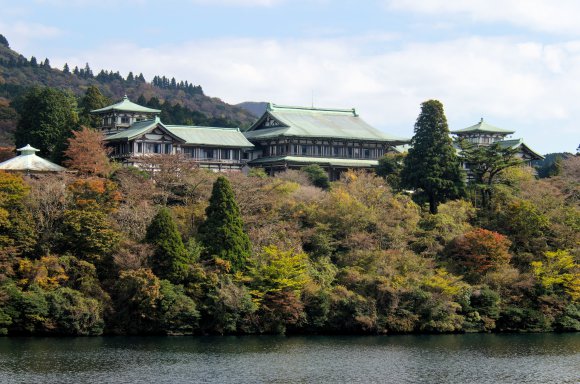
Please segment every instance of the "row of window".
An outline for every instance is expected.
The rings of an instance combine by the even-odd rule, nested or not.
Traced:
[[[104,117],[102,122],[103,126],[109,126],[114,124],[112,123],[123,124],[131,124],[134,122],[140,121],[146,119],[146,118],[142,116],[132,118],[129,116],[121,116],[117,117]]]
[[[188,157],[193,159],[204,160],[233,160],[240,161],[240,150],[236,149],[226,149],[212,148],[190,147],[182,147],[182,152]]]
[[[190,158],[200,160],[240,160],[240,149],[211,148],[191,147],[182,147],[181,150],[183,154]],[[132,142],[131,144],[127,143],[117,144],[114,148],[113,155],[128,154],[133,152],[141,154],[169,154],[173,153],[173,148],[171,143],[156,143],[138,142],[134,148]]]
[[[386,150],[382,148],[374,148],[334,146],[314,145],[284,145],[275,145],[267,147],[267,156],[298,155],[304,156],[321,157],[355,158],[374,159],[382,157]]]

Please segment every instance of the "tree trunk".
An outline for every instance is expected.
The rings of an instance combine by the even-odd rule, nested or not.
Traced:
[[[429,197],[429,209],[431,214],[437,214],[438,212],[438,205],[434,194],[430,194]]]

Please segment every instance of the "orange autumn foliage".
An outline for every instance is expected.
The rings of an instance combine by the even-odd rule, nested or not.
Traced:
[[[507,237],[499,233],[480,228],[476,228],[454,239],[447,248],[447,255],[454,263],[459,270],[458,272],[463,273],[474,278],[489,271],[496,270],[500,267],[507,265],[511,258],[509,251],[511,243]]]
[[[86,175],[90,175],[107,176],[110,171],[110,164],[108,156],[110,150],[104,146],[102,133],[84,126],[81,131],[73,131],[74,137],[68,139],[68,148],[64,153],[68,160],[64,161],[64,164],[71,169],[76,170],[80,173]]]

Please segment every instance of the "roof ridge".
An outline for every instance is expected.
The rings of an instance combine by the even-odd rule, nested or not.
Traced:
[[[302,111],[321,112],[336,112],[353,114],[354,116],[358,116],[356,112],[355,108],[348,109],[328,108],[315,108],[314,106],[310,107],[299,106],[281,105],[276,104],[272,103],[268,103],[267,111],[284,110],[298,110]]]
[[[216,129],[224,130],[239,131],[241,130],[237,127],[219,127],[209,126],[189,125],[166,125],[164,124],[165,127],[174,128],[200,128],[211,129],[218,130]]]

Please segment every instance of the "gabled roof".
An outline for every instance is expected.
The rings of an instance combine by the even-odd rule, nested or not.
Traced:
[[[499,145],[505,148],[520,148],[524,151],[528,152],[533,158],[534,156],[534,160],[539,160],[544,159],[544,156],[538,153],[533,150],[527,145],[524,143],[523,139],[519,138],[521,139],[506,140],[498,141]]]
[[[256,139],[271,138],[280,136],[347,139],[388,142],[394,144],[401,144],[409,142],[409,139],[392,136],[375,129],[360,118],[354,109],[326,109],[302,107],[282,106],[269,103],[267,110],[244,134],[249,140]]]
[[[480,122],[474,125],[467,128],[451,131],[452,134],[456,134],[458,135],[470,133],[497,133],[506,135],[508,134],[512,134],[516,131],[505,130],[505,129],[498,128],[489,124],[485,122],[483,117]]]
[[[123,99],[119,102],[115,104],[102,108],[90,111],[93,113],[99,113],[113,111],[132,112],[155,113],[160,113],[161,110],[145,107],[134,103],[130,101],[126,95],[125,95]]]
[[[162,124],[158,117],[154,119],[141,121],[133,124],[127,129],[121,131],[110,136],[105,137],[104,141],[127,141],[135,139],[141,136],[146,133],[150,132],[159,126],[159,128],[177,141],[185,143],[185,140],[171,132],[166,126]]]
[[[254,146],[254,145],[250,143],[238,128],[205,127],[201,126],[188,126],[167,125],[165,126],[170,132],[184,140],[186,145],[199,144],[210,146],[229,147],[245,147],[250,148]]]
[[[155,119],[136,122],[127,129],[105,138],[106,141],[127,141],[135,139],[147,133],[152,131],[157,127],[178,141],[185,145],[200,145],[209,146],[250,148],[254,146],[245,137],[238,128],[228,128],[174,125],[164,125],[157,116]]]
[[[39,150],[28,145],[17,150],[21,152],[20,155],[0,163],[0,170],[13,171],[22,171],[45,172],[61,172],[66,170],[66,168],[62,167],[36,155]]]

